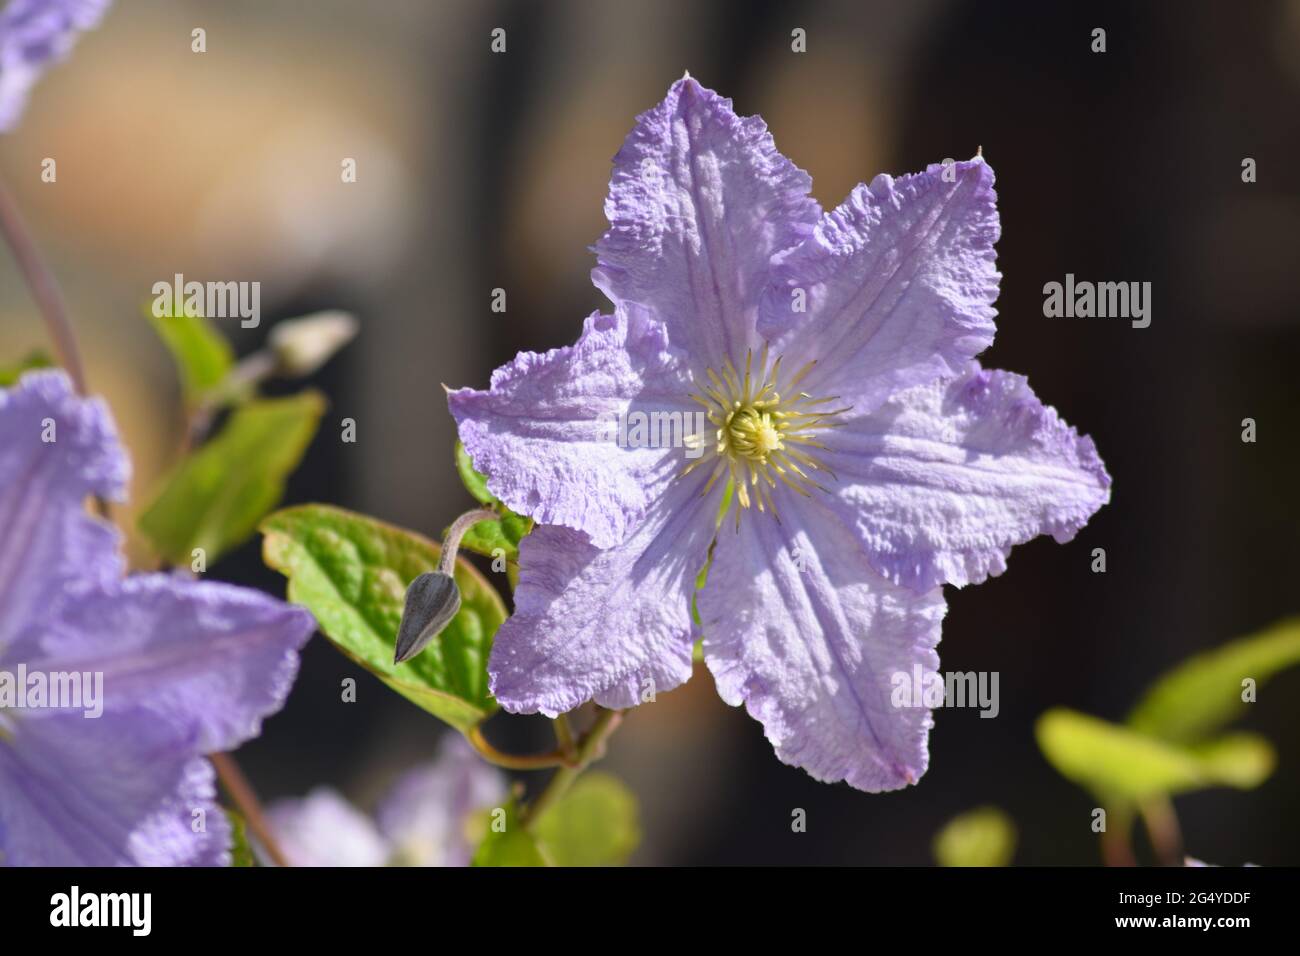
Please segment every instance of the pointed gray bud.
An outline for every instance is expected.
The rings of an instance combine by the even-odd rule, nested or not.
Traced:
[[[420,653],[456,615],[461,603],[459,589],[451,576],[441,571],[423,573],[415,578],[408,588],[395,648],[395,663],[405,662]]]

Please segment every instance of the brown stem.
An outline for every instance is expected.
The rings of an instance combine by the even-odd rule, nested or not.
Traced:
[[[276,865],[286,868],[290,865],[270,830],[259,801],[249,782],[233,758],[228,754],[219,753],[209,755],[222,786],[240,811],[251,831]]]
[[[84,396],[87,392],[85,375],[76,338],[55,279],[42,258],[34,240],[10,194],[0,181],[0,231],[13,252],[15,260],[50,333],[59,362],[67,372],[76,391]],[[111,520],[111,508],[107,499],[97,495],[94,500],[98,513],[107,520]]]
[[[1176,812],[1170,799],[1164,796],[1158,796],[1143,802],[1139,809],[1156,855],[1163,866],[1183,866],[1183,850],[1181,832]]]
[[[75,336],[68,318],[60,292],[52,274],[46,265],[16,205],[2,183],[0,183],[0,230],[11,249],[19,269],[48,328],[61,364],[67,371],[77,391],[82,394],[86,393],[85,375]]]
[[[1133,818],[1131,812],[1122,812],[1117,809],[1111,813],[1111,819],[1107,821],[1107,829],[1100,834],[1100,841],[1102,858],[1105,866],[1137,866],[1137,861],[1131,843],[1131,837],[1133,826]]]

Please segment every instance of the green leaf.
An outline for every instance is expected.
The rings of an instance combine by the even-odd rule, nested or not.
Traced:
[[[476,470],[468,453],[461,442],[457,441],[455,448],[455,462],[458,473],[466,489],[474,499],[485,505],[494,506],[500,502],[488,489],[486,476]]]
[[[933,853],[939,865],[947,867],[1007,867],[1013,858],[1017,840],[1016,828],[1010,817],[997,806],[984,806],[966,812],[950,820],[936,836],[933,842]]]
[[[247,828],[244,818],[236,810],[226,809],[225,812],[231,828],[232,836],[232,867],[252,867],[256,866],[255,856],[247,836]]]
[[[461,548],[490,557],[504,556],[508,562],[517,562],[519,541],[531,531],[533,522],[529,519],[511,512],[502,505],[498,505],[504,513],[500,517],[479,522],[471,527],[462,538]]]
[[[147,315],[177,365],[187,405],[193,406],[199,403],[204,395],[221,384],[233,365],[234,355],[231,346],[204,317],[186,315],[182,309],[179,314],[158,316],[149,308]]]
[[[519,542],[532,530],[533,520],[515,513],[494,496],[487,488],[485,476],[476,471],[464,446],[458,441],[455,447],[455,461],[457,470],[466,489],[476,501],[498,512],[499,518],[480,522],[471,527],[462,539],[461,548],[494,558],[501,552],[510,564],[517,563]]]
[[[534,837],[521,823],[517,804],[512,799],[504,808],[503,827],[495,827],[489,822],[488,832],[475,854],[471,865],[478,867],[540,867],[549,865]]]
[[[1249,706],[1242,698],[1242,680],[1251,677],[1259,687],[1277,672],[1300,662],[1300,619],[1288,619],[1259,634],[1237,640],[1191,658],[1155,682],[1129,716],[1128,723],[1135,730],[1174,742],[1192,742],[1242,716]]]
[[[47,353],[41,350],[37,349],[27,353],[24,357],[17,362],[0,368],[0,387],[9,387],[17,383],[18,379],[26,372],[37,369],[54,367],[54,363]]]
[[[1040,716],[1036,726],[1036,738],[1045,756],[1062,775],[1099,795],[1138,800],[1157,795],[1170,795],[1222,784],[1247,790],[1259,784],[1271,773],[1275,759],[1270,744],[1256,735],[1234,734],[1192,747],[1169,743],[1079,712],[1057,707]]]
[[[534,824],[534,832],[544,854],[555,866],[607,866],[624,864],[641,841],[638,804],[635,796],[617,777],[601,772],[588,772],[578,779],[564,796],[545,810]]]
[[[182,461],[167,479],[160,494],[139,519],[139,527],[163,559],[174,564],[191,564],[193,549],[203,548],[209,564],[225,551],[241,543],[255,531],[260,520],[277,505],[283,493],[286,478],[297,465],[315,433],[326,403],[318,392],[307,391],[288,398],[254,400],[236,410],[218,436]]]
[[[472,526],[460,540],[460,547],[493,558],[503,555],[507,563],[507,571],[512,571],[519,560],[519,543],[533,528],[533,520],[516,514],[487,489],[487,478],[476,470],[464,446],[458,441],[456,445],[456,471],[470,496],[479,503],[497,511],[498,517]],[[511,588],[515,583],[515,575],[511,574]]]
[[[288,598],[311,609],[325,635],[347,656],[367,669],[404,697],[465,733],[497,708],[487,689],[486,664],[495,632],[508,615],[501,599],[484,577],[468,563],[458,559],[455,576],[462,600],[460,612],[427,649],[406,664],[393,664],[394,648],[408,584],[419,574],[437,568],[440,546],[415,533],[348,511],[324,505],[308,505],[281,510],[262,523],[264,562],[288,577]]]

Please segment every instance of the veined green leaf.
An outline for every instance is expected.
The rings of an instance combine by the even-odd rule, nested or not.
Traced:
[[[264,562],[288,577],[288,598],[311,609],[325,635],[345,654],[409,700],[465,733],[495,710],[497,705],[488,692],[486,666],[494,634],[506,617],[505,605],[487,580],[467,562],[458,559],[454,577],[461,594],[461,610],[429,647],[404,665],[393,664],[394,648],[408,584],[420,574],[437,568],[441,547],[419,535],[359,514],[324,505],[308,505],[281,510],[262,523]]]

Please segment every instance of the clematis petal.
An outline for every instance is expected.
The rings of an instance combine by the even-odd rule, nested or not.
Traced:
[[[805,243],[781,256],[762,300],[758,332],[776,343],[776,352],[785,354],[786,368],[795,369],[814,359],[819,363],[799,387],[818,396],[837,395],[863,413],[875,409],[897,390],[961,372],[967,361],[992,344],[999,279],[993,247],[1000,230],[991,168],[980,159],[948,165],[932,165],[923,173],[895,179],[882,174],[868,186],[858,185],[843,205],[825,215]]]
[[[895,674],[933,673],[938,667],[937,646],[945,606],[939,589],[921,595],[892,583],[874,572],[852,532],[820,501],[778,491],[782,522],[747,513],[734,533],[725,523],[718,537],[706,584],[699,596],[705,658],[723,700],[734,706],[742,704],[762,725],[779,758],[823,782],[847,781],[852,787],[873,792],[896,789],[915,782],[927,769],[930,712],[923,706],[894,706],[891,687]]]
[[[45,69],[68,54],[80,32],[95,27],[110,4],[110,0],[11,0],[0,12],[0,132],[6,132],[16,125],[24,107],[30,90]]]
[[[279,800],[267,807],[266,814],[269,825],[287,861],[293,867],[382,867],[391,855],[391,848],[370,819],[354,807],[337,792],[327,787],[317,787],[305,797]]]
[[[176,739],[173,728],[152,720],[106,715],[98,720],[64,712],[40,719],[27,719],[26,714],[9,724],[8,739],[0,739],[0,863],[17,866],[228,865],[230,833],[226,818],[216,802],[214,772],[207,760],[193,756],[194,747]]]
[[[694,415],[687,399],[689,387],[680,356],[669,347],[664,328],[636,306],[618,310],[614,316],[591,315],[577,344],[542,354],[524,352],[493,373],[489,392],[463,389],[449,393],[449,404],[462,440],[476,468],[487,475],[489,489],[512,509],[545,524],[561,525],[585,533],[597,547],[609,547],[623,540],[642,518],[648,502],[674,470],[674,459],[665,448],[625,447],[618,434],[620,417],[639,409]]]
[[[460,735],[447,735],[443,739],[439,755],[435,761],[407,772],[395,784],[378,809],[377,816],[380,829],[394,848],[398,862],[404,865],[458,867],[468,866],[476,848],[470,837],[472,818],[476,812],[501,805],[507,797],[507,780],[500,771],[484,762]]]
[[[739,362],[752,339],[760,293],[766,283],[771,256],[806,237],[821,210],[809,196],[811,178],[779,153],[761,117],[738,117],[727,100],[687,76],[675,83],[659,105],[641,115],[616,157],[605,211],[611,226],[594,247],[599,262],[591,278],[615,303],[638,302],[650,306],[667,325],[671,342],[705,364],[717,367],[725,357]]]
[[[673,482],[625,542],[601,551],[574,530],[541,525],[521,542],[520,579],[515,594],[516,613],[497,631],[489,663],[490,689],[507,711],[555,716],[590,700],[615,709],[640,704],[644,691],[665,692],[687,681],[692,671],[692,625],[689,608],[697,574],[703,565],[713,533],[719,499],[701,496],[705,474]]]
[[[105,714],[131,716],[140,724],[155,723],[169,727],[176,739],[191,741],[191,754],[226,751],[259,734],[262,720],[281,708],[297,673],[299,650],[314,631],[314,620],[308,612],[255,591],[213,582],[200,582],[158,574],[137,576],[81,596],[50,621],[42,644],[43,658],[60,671],[102,673]],[[37,710],[23,720],[42,720]]]
[[[73,582],[108,584],[122,575],[116,530],[87,513],[84,499],[92,493],[121,498],[130,470],[104,402],[78,398],[65,373],[41,371],[26,374],[15,388],[0,391],[0,661],[24,658],[37,638],[40,623]]]
[[[1001,371],[987,371],[972,362],[960,377],[903,391],[871,415],[859,417],[828,434],[822,459],[837,476],[838,510],[861,537],[874,567],[890,579],[922,592],[942,583],[965,585],[1002,573],[1012,546],[1044,533],[1066,543],[1109,498],[1111,481],[1090,437],[1081,436],[1034,396],[1023,376]]]

